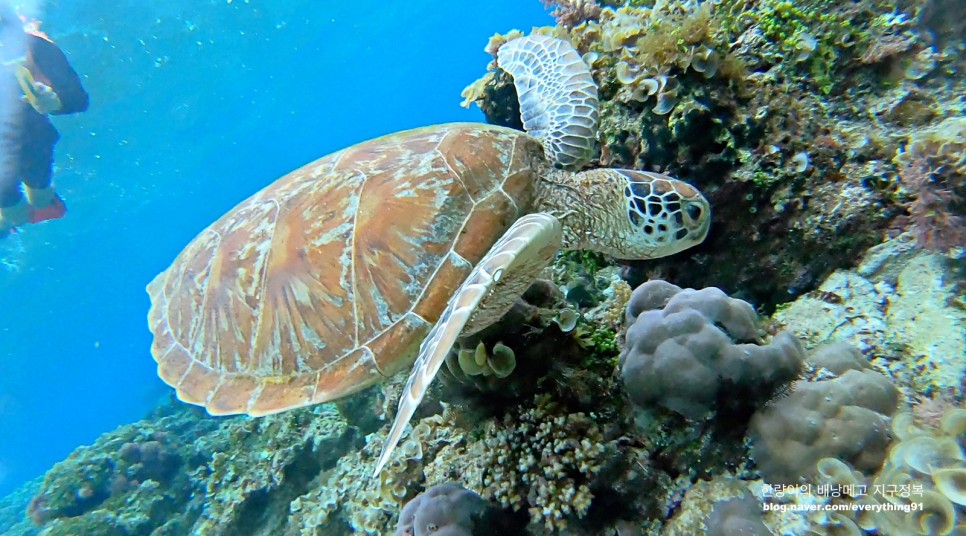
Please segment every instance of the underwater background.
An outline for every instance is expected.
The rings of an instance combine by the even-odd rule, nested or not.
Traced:
[[[144,288],[201,229],[243,199],[290,170],[347,145],[393,131],[439,122],[483,120],[480,112],[459,107],[461,89],[477,76],[487,36],[513,25],[543,25],[553,20],[538,2],[225,2],[174,3],[54,1],[34,6],[46,32],[64,49],[92,98],[87,113],[54,118],[62,137],[56,148],[54,179],[68,206],[68,216],[60,221],[32,226],[0,244],[0,355],[0,496],[38,474],[79,445],[120,424],[141,418],[168,391],[156,376],[145,315],[149,304]]]
[[[963,0],[715,0],[518,0],[502,2],[271,2],[224,0],[190,4],[80,1],[23,5],[66,52],[92,98],[89,112],[54,119],[60,133],[54,179],[70,210],[65,219],[26,227],[0,244],[0,534],[25,535],[294,535],[393,534],[561,534],[590,536],[775,534],[966,535],[966,22]],[[712,205],[711,232],[702,244],[664,259],[623,262],[594,253],[562,253],[503,320],[455,346],[385,470],[371,477],[407,374],[342,400],[262,418],[211,418],[201,409],[177,401],[155,373],[144,288],[202,228],[281,175],[330,152],[386,133],[453,120],[520,127],[516,88],[487,53],[526,33],[560,38],[574,45],[600,88],[599,156],[592,165],[666,173],[698,188]]]

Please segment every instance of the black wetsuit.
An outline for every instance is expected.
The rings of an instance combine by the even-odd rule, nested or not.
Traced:
[[[34,189],[43,189],[51,185],[54,146],[59,138],[59,134],[47,116],[39,113],[27,102],[16,103],[17,108],[12,117],[17,124],[11,137],[2,140],[4,152],[13,156],[14,161],[7,170],[0,173],[12,173],[16,176],[0,177],[0,185],[5,185],[0,192],[0,207],[13,206],[22,199],[21,182]],[[26,60],[24,64],[36,81],[46,84],[55,92],[61,103],[61,108],[51,114],[68,114],[86,111],[89,100],[78,76],[59,47],[45,38],[27,33],[26,38]],[[2,76],[14,76],[11,70]]]

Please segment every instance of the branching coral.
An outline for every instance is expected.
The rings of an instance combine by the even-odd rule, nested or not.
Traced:
[[[518,415],[508,416],[500,423],[492,422],[486,427],[482,443],[485,447],[483,464],[488,470],[484,483],[483,496],[495,499],[505,506],[516,510],[527,508],[530,514],[531,524],[544,527],[548,530],[563,530],[570,520],[582,518],[587,512],[593,498],[589,487],[601,468],[607,448],[594,416],[581,413],[566,414],[545,397],[538,398],[536,406]]]

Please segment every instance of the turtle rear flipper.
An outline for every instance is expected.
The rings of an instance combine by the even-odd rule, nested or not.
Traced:
[[[373,474],[377,476],[389,459],[391,453],[402,436],[405,428],[452,347],[460,336],[471,334],[499,319],[536,278],[539,272],[552,261],[561,244],[562,234],[561,222],[547,213],[535,213],[524,216],[515,222],[493,246],[453,295],[439,319],[422,344],[418,356],[399,403],[396,416]]]
[[[565,168],[579,168],[595,157],[598,126],[598,104],[597,88],[589,69],[573,46],[567,41],[544,35],[532,35],[508,41],[498,49],[497,65],[512,76],[519,100],[522,122],[527,133],[541,141],[548,159],[556,165]]]

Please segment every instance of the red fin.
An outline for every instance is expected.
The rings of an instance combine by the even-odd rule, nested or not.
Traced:
[[[45,221],[59,219],[64,217],[67,211],[66,205],[59,195],[56,194],[51,204],[46,207],[39,209],[34,209],[31,214],[29,219],[30,223],[37,223]]]

